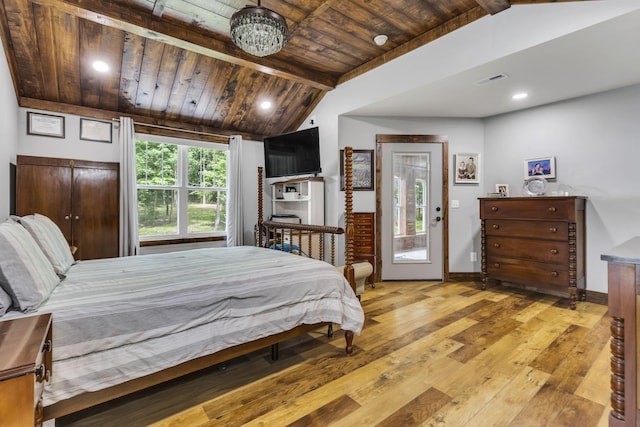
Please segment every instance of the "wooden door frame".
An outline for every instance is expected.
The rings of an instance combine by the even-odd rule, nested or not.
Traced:
[[[376,241],[376,254],[375,281],[381,281],[382,256],[381,241],[381,217],[382,209],[381,190],[382,170],[381,166],[382,162],[382,144],[389,143],[429,143],[442,145],[442,177],[441,181],[442,187],[443,249],[443,281],[449,281],[449,273],[448,208],[449,203],[448,186],[448,137],[443,135],[411,135],[389,134],[376,134],[376,162],[375,166],[376,202],[376,223],[375,228],[377,232],[375,237]]]

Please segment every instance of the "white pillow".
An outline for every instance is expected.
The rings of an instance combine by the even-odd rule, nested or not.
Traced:
[[[49,261],[33,238],[23,226],[12,220],[8,220],[0,225],[0,285],[11,297],[14,305],[23,311],[30,311],[34,310],[47,299],[60,280]]]
[[[36,214],[21,217],[19,221],[29,232],[35,240],[51,263],[56,273],[63,278],[69,267],[75,263],[74,259],[69,246],[61,230],[52,220],[45,216],[35,213]]]

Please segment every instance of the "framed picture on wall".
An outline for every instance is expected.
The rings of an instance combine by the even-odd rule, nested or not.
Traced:
[[[90,141],[110,143],[112,142],[112,122],[82,118],[80,120],[80,139]]]
[[[352,156],[352,186],[354,191],[369,191],[374,190],[374,178],[373,174],[374,154],[374,150],[358,150],[354,149]],[[340,180],[341,186],[340,190],[344,192],[344,150],[340,150]]]
[[[524,180],[536,176],[542,177],[546,179],[552,178],[556,178],[555,157],[543,157],[539,158],[528,159],[524,161]]]
[[[454,156],[455,174],[454,183],[459,184],[475,184],[480,182],[480,153],[456,153]]]
[[[65,136],[65,117],[61,116],[31,112],[27,112],[27,134],[34,135],[64,138]]]

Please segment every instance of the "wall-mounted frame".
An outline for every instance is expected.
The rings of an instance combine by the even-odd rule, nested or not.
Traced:
[[[28,111],[27,114],[27,134],[34,135],[64,138],[65,136],[65,117],[61,116],[32,112]]]
[[[496,184],[495,187],[495,192],[505,197],[508,197],[509,195],[509,188],[508,184]]]
[[[358,150],[354,149],[352,153],[352,185],[354,191],[370,191],[374,190],[374,177],[373,173],[374,157],[374,150]],[[340,150],[340,190],[344,192],[344,150]]]
[[[524,161],[524,180],[536,176],[544,177],[545,179],[556,178],[556,174],[555,157],[542,157],[538,158],[528,159]]]
[[[476,184],[480,182],[480,153],[456,153],[454,156],[455,174],[454,183],[459,184]]]
[[[89,141],[111,143],[112,141],[112,122],[81,118],[80,121],[80,139]]]

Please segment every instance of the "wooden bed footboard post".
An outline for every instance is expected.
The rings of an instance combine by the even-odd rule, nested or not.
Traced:
[[[352,172],[352,157],[353,151],[352,147],[348,146],[344,149],[345,165],[345,256],[345,263],[344,274],[355,294],[356,288],[355,276],[353,267],[354,255],[354,250],[353,243],[355,232],[354,228],[353,207]],[[353,346],[354,332],[349,330],[345,331],[346,349],[346,354],[352,354],[353,350]]]
[[[347,354],[352,354],[353,350],[353,345],[354,333],[351,331],[346,330],[348,331],[345,331],[346,349],[345,349]]]
[[[354,256],[354,251],[353,242],[355,233],[354,229],[353,206],[352,173],[352,147],[348,146],[344,148],[345,167],[344,165],[345,187],[345,266],[344,273],[345,277],[349,282],[355,294],[356,286],[353,266]]]

